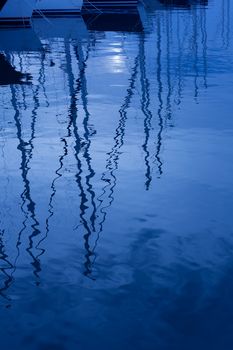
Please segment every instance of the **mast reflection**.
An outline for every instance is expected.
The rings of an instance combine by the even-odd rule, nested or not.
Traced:
[[[74,139],[75,143],[74,148],[74,154],[77,164],[77,169],[78,171],[75,176],[76,182],[79,188],[80,206],[79,204],[80,212],[80,225],[78,226],[84,229],[83,239],[84,237],[85,258],[84,267],[85,269],[84,274],[89,277],[91,271],[90,267],[91,263],[90,258],[92,254],[89,243],[89,239],[94,229],[95,213],[96,209],[94,200],[95,194],[90,183],[90,179],[94,177],[95,173],[91,166],[91,159],[89,153],[89,149],[90,145],[88,124],[89,114],[87,107],[87,95],[85,73],[86,64],[81,53],[81,47],[75,47],[75,56],[79,66],[79,76],[76,81],[72,69],[72,59],[70,49],[70,42],[65,42],[66,61],[68,77],[68,82],[70,93],[70,101],[69,114],[70,120],[67,128],[68,132],[68,136],[71,136],[73,130]],[[85,116],[83,121],[84,131],[83,137],[80,136],[77,123],[78,113],[77,99],[80,92],[81,94],[84,108]],[[83,183],[84,164],[82,162],[82,158],[84,159],[87,165],[88,175],[85,176],[85,182]],[[93,211],[89,219],[87,215],[90,207],[93,206]],[[91,198],[91,204],[89,204],[89,194]],[[86,185],[88,189],[85,189]],[[90,218],[90,224],[88,223]]]
[[[151,169],[150,162],[150,154],[148,149],[148,145],[150,137],[151,123],[153,115],[150,109],[150,84],[146,72],[146,66],[145,43],[145,37],[142,35],[139,40],[139,52],[140,62],[141,84],[142,95],[141,100],[141,109],[145,117],[144,120],[144,126],[145,140],[142,146],[143,152],[144,150],[145,155],[144,159],[146,168],[146,172],[145,174],[146,180],[145,184],[146,190],[150,190],[149,189],[152,179]]]
[[[21,153],[21,167],[20,165],[22,179],[24,187],[24,189],[21,195],[22,202],[21,209],[26,219],[23,222],[23,227],[20,231],[18,237],[17,248],[20,244],[20,238],[24,230],[26,230],[28,221],[30,218],[32,222],[30,226],[32,231],[28,238],[29,242],[28,246],[26,249],[32,260],[33,272],[35,276],[37,281],[36,283],[39,284],[39,272],[41,271],[40,262],[39,260],[33,252],[33,245],[34,238],[40,234],[41,232],[39,228],[39,222],[36,217],[36,213],[35,210],[36,204],[33,200],[31,194],[30,180],[29,180],[28,176],[30,168],[29,164],[32,157],[34,148],[33,141],[35,137],[35,127],[37,115],[37,110],[39,106],[38,95],[39,86],[37,87],[33,97],[35,104],[32,113],[31,129],[31,133],[30,138],[28,142],[24,141],[23,136],[22,127],[20,117],[20,109],[18,108],[16,91],[14,86],[11,86],[12,101],[12,105],[15,111],[14,119],[17,131],[17,136],[19,143],[17,148]]]

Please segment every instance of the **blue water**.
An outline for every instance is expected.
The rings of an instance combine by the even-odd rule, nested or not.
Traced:
[[[190,6],[162,6],[145,0],[145,7],[139,6],[139,17],[125,23],[117,21],[109,28],[109,23],[81,19],[51,20],[37,19],[33,20],[33,30],[1,31],[0,49],[8,63],[18,72],[25,73],[18,84],[3,82],[0,89],[0,350],[106,350],[190,350],[194,349],[229,350],[233,348],[233,147],[233,33],[232,22],[233,8],[231,0],[213,0],[205,4],[194,3]],[[140,30],[140,20],[145,30]]]

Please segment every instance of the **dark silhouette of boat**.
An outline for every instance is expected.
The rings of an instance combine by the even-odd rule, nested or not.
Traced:
[[[83,18],[85,22],[88,29],[95,31],[115,31],[120,32],[118,31],[125,32],[142,32],[143,26],[139,16],[138,12],[133,13],[104,13],[99,14],[91,13],[84,13]]]
[[[106,12],[110,12],[118,10],[122,11],[120,12],[127,11],[136,10],[138,5],[138,0],[84,0],[82,10],[82,12],[88,11],[92,11],[96,13],[101,13],[102,11]]]
[[[191,5],[195,5],[197,4],[205,6],[208,4],[208,0],[158,0],[158,2],[165,6],[182,7],[190,7]]]
[[[2,10],[7,1],[8,0],[0,0],[0,12]]]
[[[169,8],[174,8],[188,9],[192,7],[193,6],[197,6],[204,7],[208,5],[208,0],[142,0],[142,2],[145,6],[151,10],[165,10]]]
[[[30,79],[30,75],[28,74],[22,73],[18,71],[9,63],[4,55],[0,53],[0,85],[18,84],[27,83],[28,83]]]

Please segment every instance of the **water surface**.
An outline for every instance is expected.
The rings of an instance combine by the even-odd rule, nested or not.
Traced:
[[[170,6],[145,0],[145,6],[139,5],[139,15],[123,20],[110,21],[103,17],[95,19],[89,17],[51,20],[35,19],[32,29],[18,31],[6,30],[0,32],[1,57],[18,80],[2,80],[0,88],[0,312],[1,319],[0,336],[1,349],[60,350],[118,349],[150,350],[233,349],[233,226],[232,219],[233,197],[233,139],[232,96],[233,86],[232,5],[230,0],[194,1],[189,5],[185,2]]]

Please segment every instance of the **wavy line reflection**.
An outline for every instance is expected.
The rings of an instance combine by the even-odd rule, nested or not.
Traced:
[[[24,185],[24,189],[21,195],[22,202],[21,209],[25,218],[22,225],[22,228],[19,233],[17,242],[16,246],[18,250],[19,248],[22,234],[28,227],[27,223],[29,219],[33,222],[30,225],[32,232],[28,237],[29,241],[28,247],[26,249],[32,260],[33,272],[37,280],[36,284],[39,284],[39,272],[41,271],[40,262],[33,252],[33,239],[41,233],[39,227],[39,222],[36,217],[35,209],[36,205],[32,198],[31,194],[30,181],[28,178],[28,174],[30,169],[29,164],[32,157],[34,148],[33,141],[35,137],[35,126],[37,115],[37,110],[39,106],[38,96],[39,86],[38,86],[33,94],[34,106],[32,113],[32,119],[30,127],[31,129],[31,133],[30,138],[28,142],[24,141],[23,136],[22,127],[20,119],[20,110],[17,103],[17,96],[16,91],[14,86],[11,86],[12,101],[12,105],[15,111],[14,119],[17,131],[17,136],[19,143],[17,148],[21,153],[21,167],[20,165],[22,181]],[[19,249],[18,251],[18,257],[19,255]]]
[[[151,169],[150,162],[150,154],[148,149],[148,145],[150,137],[151,123],[153,115],[150,109],[150,84],[146,72],[146,66],[145,43],[145,37],[141,36],[139,40],[139,55],[140,59],[141,85],[142,94],[141,101],[141,109],[145,117],[144,120],[144,126],[145,140],[142,146],[143,152],[144,150],[145,155],[144,159],[146,168],[145,178],[146,178],[145,184],[146,190],[150,190],[149,189],[152,179]]]
[[[90,258],[92,256],[92,252],[90,248],[89,239],[92,233],[95,229],[96,207],[94,199],[95,195],[90,181],[94,177],[95,173],[91,166],[91,158],[89,153],[90,143],[89,136],[90,138],[90,129],[93,135],[93,130],[89,128],[89,119],[90,115],[87,108],[87,90],[85,74],[86,64],[88,57],[88,49],[85,60],[82,51],[81,44],[74,45],[74,49],[75,57],[79,67],[79,76],[76,81],[72,69],[72,58],[70,50],[70,45],[67,41],[65,44],[66,60],[68,76],[68,82],[70,93],[70,102],[69,113],[70,121],[68,127],[68,136],[72,135],[71,126],[72,128],[75,142],[74,149],[74,154],[77,164],[78,171],[75,177],[79,189],[80,203],[80,225],[77,226],[84,228],[84,235],[83,233],[85,251],[84,274],[89,277],[91,273],[90,267],[91,263]],[[84,117],[83,121],[84,133],[81,138],[78,128],[78,104],[77,106],[79,92],[81,96],[84,112]],[[88,212],[91,207],[93,207],[92,215],[88,216]],[[84,163],[85,162],[87,166],[87,175],[85,176]],[[89,205],[89,195],[91,199],[91,203]],[[83,182],[83,175],[85,178],[85,182]]]
[[[157,162],[158,172],[158,177],[160,177],[161,176],[163,172],[162,168],[163,164],[160,155],[162,144],[162,134],[164,127],[164,123],[162,114],[163,108],[163,101],[162,96],[163,88],[161,75],[162,69],[162,65],[161,60],[162,56],[161,41],[161,27],[160,20],[158,17],[157,22],[157,53],[157,70],[156,74],[158,89],[158,93],[157,93],[159,105],[157,113],[158,117],[158,123],[159,129],[157,135],[157,139],[156,150],[154,158],[155,158],[153,162]]]

